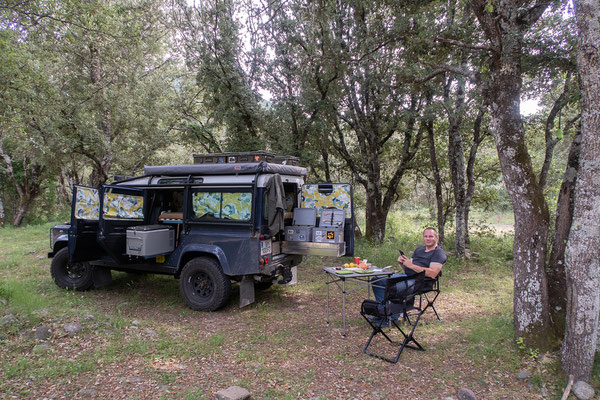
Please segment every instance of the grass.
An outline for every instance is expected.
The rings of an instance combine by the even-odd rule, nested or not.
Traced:
[[[424,379],[422,392],[406,390],[406,398],[442,398],[456,395],[455,388],[466,386],[474,389],[480,398],[536,398],[542,391],[550,398],[558,398],[566,382],[560,370],[560,356],[556,354],[532,355],[531,349],[522,348],[514,339],[512,316],[512,237],[485,231],[471,237],[471,257],[463,262],[452,257],[452,237],[448,237],[445,247],[450,255],[442,279],[442,294],[437,307],[443,319],[440,323],[432,313],[425,316],[417,336],[428,351],[424,353],[406,351],[397,365],[390,365],[364,355],[361,351],[369,332],[356,310],[365,293],[352,292],[348,299],[348,338],[340,340],[341,322],[338,313],[341,301],[332,293],[331,327],[324,325],[325,288],[322,267],[347,260],[309,256],[299,269],[299,284],[292,286],[276,286],[258,294],[256,304],[239,310],[235,294],[225,309],[215,313],[198,313],[187,309],[179,297],[177,281],[170,277],[113,273],[114,283],[108,287],[83,293],[60,290],[51,280],[46,256],[50,224],[38,226],[0,229],[0,317],[10,313],[16,316],[18,323],[0,328],[0,396],[52,397],[51,388],[58,388],[71,397],[98,380],[99,396],[114,398],[209,399],[219,390],[235,384],[248,388],[256,399],[333,398],[393,398],[397,387],[381,385],[382,380],[393,382]],[[420,242],[420,230],[431,222],[415,213],[393,213],[390,218],[391,231],[383,244],[377,245],[361,240],[356,241],[356,254],[379,266],[394,265],[400,248],[409,254]],[[42,325],[50,326],[53,332],[47,352],[35,351],[34,329]],[[62,325],[77,320],[85,327],[74,339],[63,333]],[[513,377],[521,369],[530,370],[529,386]],[[123,377],[141,377],[141,383],[123,385],[119,379]],[[593,376],[600,382],[600,366],[596,363]],[[496,220],[504,224],[507,217],[501,216]]]

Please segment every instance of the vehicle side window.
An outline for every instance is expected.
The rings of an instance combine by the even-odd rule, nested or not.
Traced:
[[[103,218],[108,219],[128,219],[139,220],[143,219],[143,196],[128,195],[113,193],[104,193]]]
[[[224,219],[242,221],[249,221],[251,217],[252,203],[252,194],[249,192],[196,192],[192,194],[192,204],[193,218],[207,218]]]
[[[97,220],[99,219],[99,199],[98,190],[93,188],[78,187],[76,191],[76,198],[74,208],[74,214],[76,219]]]

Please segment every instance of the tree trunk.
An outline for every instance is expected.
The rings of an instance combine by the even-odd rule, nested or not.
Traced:
[[[0,226],[3,227],[5,226],[5,211],[3,201],[2,202],[2,198],[0,195]]]
[[[544,350],[551,347],[553,339],[550,326],[547,283],[545,267],[549,221],[549,214],[542,190],[534,173],[525,141],[525,133],[520,113],[520,99],[522,83],[521,57],[523,53],[522,42],[524,35],[543,13],[550,2],[536,2],[530,9],[520,8],[513,2],[493,2],[491,12],[488,0],[470,0],[473,10],[491,46],[490,85],[485,92],[490,109],[492,130],[506,187],[510,195],[515,217],[515,233],[513,249],[514,296],[513,301],[515,336],[522,337],[528,346]]]
[[[482,105],[479,110],[473,126],[473,142],[470,150],[466,172],[467,183],[465,213],[465,229],[466,233],[465,240],[466,247],[468,248],[470,243],[469,228],[469,219],[470,207],[475,188],[475,180],[474,169],[478,148],[485,136],[481,132],[481,127],[484,114],[485,114],[486,106]]]
[[[434,131],[433,120],[426,121],[426,127],[428,135],[429,149],[430,158],[435,189],[436,206],[437,214],[437,224],[439,241],[438,245],[443,246],[445,238],[445,217],[443,199],[442,184],[437,159],[434,137]]]
[[[377,185],[370,183],[373,181],[369,179],[369,183],[365,188],[367,193],[366,208],[365,235],[367,239],[382,243],[385,236],[385,229],[387,217],[387,210],[384,210],[381,201],[381,191],[376,188]]]
[[[465,78],[461,76],[458,78],[456,96],[456,104],[453,112],[449,108],[448,115],[450,124],[448,150],[449,165],[451,174],[455,204],[455,253],[457,258],[462,258],[465,256],[466,242],[466,194],[465,171],[465,163],[463,137],[461,131],[463,117]]]
[[[568,160],[557,204],[555,226],[555,230],[550,257],[547,270],[548,276],[548,283],[550,314],[551,321],[554,331],[558,337],[564,336],[566,312],[566,281],[564,261],[564,257],[567,241],[571,227],[573,214],[576,179],[579,167],[579,162],[581,135],[581,129],[579,128],[574,136],[569,153]]]
[[[597,245],[600,234],[598,223],[600,219],[600,162],[598,158],[600,151],[600,83],[600,52],[598,48],[600,41],[600,29],[599,24],[600,0],[575,0],[575,8],[579,37],[577,61],[582,98],[582,135],[580,161],[576,185],[573,221],[565,254],[567,289],[567,314],[565,334],[563,342],[562,365],[566,373],[578,379],[590,382],[595,353],[598,330],[598,321],[600,306],[600,249]]]
[[[112,144],[115,137],[111,120],[111,113],[106,101],[103,88],[100,86],[100,94],[101,108],[102,112],[99,121],[105,141],[110,144],[104,149],[99,149],[102,153],[98,156],[91,157],[94,163],[92,173],[90,177],[90,186],[97,187],[107,182],[110,170],[113,163]],[[89,47],[91,60],[90,77],[91,83],[97,86],[102,84],[102,65],[99,53],[94,44],[90,44]]]
[[[19,203],[17,207],[17,210],[13,218],[12,225],[16,227],[20,226],[32,203],[32,199],[27,196],[19,196]]]

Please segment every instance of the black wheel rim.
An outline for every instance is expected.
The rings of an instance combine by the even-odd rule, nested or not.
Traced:
[[[65,268],[66,275],[69,279],[74,280],[80,279],[86,274],[87,270],[87,265],[83,263],[75,263],[73,264],[67,264]]]
[[[203,298],[207,298],[211,297],[214,291],[214,283],[208,274],[203,272],[199,272],[191,276],[189,281],[193,294]]]

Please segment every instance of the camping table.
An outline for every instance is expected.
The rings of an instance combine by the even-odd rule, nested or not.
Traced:
[[[387,270],[379,271],[375,271],[371,273],[359,273],[357,272],[349,274],[339,275],[335,272],[340,271],[334,267],[327,267],[323,269],[326,274],[327,302],[326,311],[326,321],[329,325],[329,288],[330,284],[335,284],[342,293],[342,305],[343,331],[342,335],[346,337],[346,294],[364,287],[367,287],[368,295],[370,299],[370,286],[392,275],[394,272]]]

